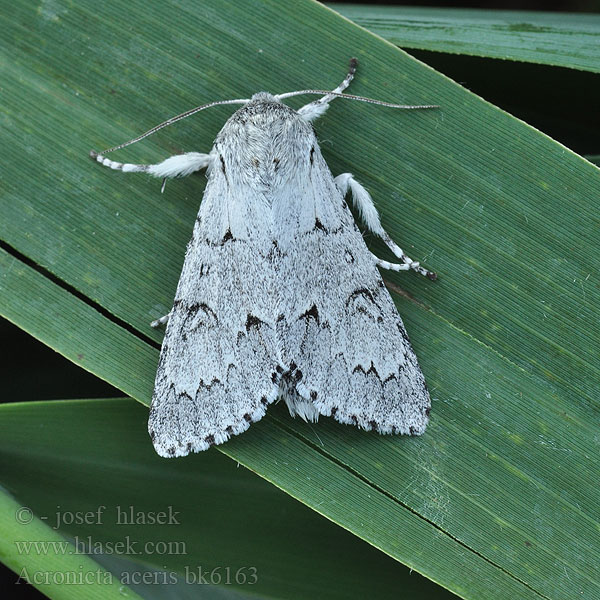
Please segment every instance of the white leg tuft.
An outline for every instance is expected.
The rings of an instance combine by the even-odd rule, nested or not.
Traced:
[[[339,190],[344,196],[351,190],[353,202],[359,212],[362,219],[368,229],[380,237],[395,255],[397,257],[402,260],[402,264],[389,263],[375,257],[379,266],[386,269],[398,271],[407,270],[411,269],[422,275],[434,280],[438,277],[436,274],[421,267],[419,262],[413,260],[405,254],[401,248],[394,242],[386,231],[382,227],[377,210],[369,193],[358,181],[356,181],[351,173],[345,173],[335,177],[335,182]]]
[[[160,326],[165,324],[168,322],[171,313],[167,313],[169,314],[163,316],[156,320],[151,322],[150,325],[151,327],[156,328],[160,327]]]
[[[209,154],[193,152],[172,156],[157,164],[138,164],[122,163],[113,161],[94,151],[90,151],[90,157],[106,167],[128,173],[135,172],[144,172],[156,177],[164,179],[164,178],[183,177],[209,166],[211,158]]]
[[[307,104],[298,110],[298,114],[304,119],[309,122],[311,122],[325,113],[328,107],[329,102],[335,98],[336,96],[329,94],[317,100]],[[342,83],[336,88],[332,90],[332,94],[340,94],[347,88],[354,77],[357,65],[357,60],[353,57],[350,61],[349,71]]]

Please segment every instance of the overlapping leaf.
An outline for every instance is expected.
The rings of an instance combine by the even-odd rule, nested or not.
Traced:
[[[170,184],[162,197],[155,182],[105,171],[85,159],[88,149],[114,145],[187,108],[208,100],[246,96],[262,88],[278,92],[307,87],[332,87],[339,82],[350,54],[358,56],[361,67],[352,92],[405,103],[436,102],[443,107],[437,112],[403,113],[339,101],[317,125],[323,151],[335,173],[351,170],[372,192],[391,235],[441,276],[436,284],[408,275],[388,276],[435,400],[431,424],[424,438],[383,438],[324,421],[313,427],[293,421],[278,409],[247,433],[224,446],[222,450],[311,507],[392,556],[466,598],[567,598],[599,594],[597,455],[598,407],[598,218],[594,203],[600,192],[599,170],[568,150],[314,2],[246,1],[151,6],[132,1],[127,22],[116,5],[100,12],[91,3],[38,11],[28,4],[16,5],[1,36],[10,58],[1,65],[5,92],[4,145],[12,149],[6,164],[0,233],[9,250],[0,256],[0,295],[3,314],[65,355],[142,402],[149,401],[160,336],[146,324],[169,309],[203,185],[200,177]],[[126,153],[128,160],[154,160],[180,150],[206,151],[229,110],[217,107]],[[72,287],[61,288],[49,273]]]
[[[342,4],[334,3],[330,7],[360,25],[401,47],[537,63],[583,70],[599,73],[600,69],[600,16],[596,14],[553,12],[538,12],[397,6],[375,6],[368,4]]]

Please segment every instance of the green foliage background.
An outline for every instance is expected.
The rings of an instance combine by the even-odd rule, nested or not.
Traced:
[[[599,597],[598,448],[598,265],[600,176],[597,167],[531,127],[481,99],[394,46],[311,0],[282,3],[271,0],[147,3],[131,1],[125,13],[119,3],[13,3],[2,31],[3,157],[0,233],[0,310],[5,317],[85,369],[111,383],[131,398],[0,405],[0,462],[1,468],[0,559],[14,570],[133,572],[143,567],[184,575],[186,565],[258,567],[258,584],[203,588],[205,593],[289,598],[320,597],[433,597],[489,598],[548,598]],[[280,406],[247,433],[209,453],[167,462],[154,455],[144,429],[161,334],[148,329],[148,321],[168,312],[204,183],[201,177],[170,183],[162,197],[156,182],[103,170],[86,158],[89,148],[102,148],[130,138],[167,117],[209,100],[247,96],[263,88],[275,92],[337,85],[352,54],[361,64],[351,92],[396,102],[441,104],[440,111],[405,113],[340,100],[316,126],[324,153],[334,173],[350,170],[371,190],[388,231],[409,253],[440,273],[436,284],[407,274],[385,274],[425,372],[433,398],[432,423],[423,438],[381,437],[324,420],[315,426],[293,421]],[[146,553],[122,558],[18,552],[15,541],[60,539],[88,535],[106,543],[130,535],[139,542],[186,540],[186,555]],[[231,109],[219,106],[121,153],[125,160],[152,162],[180,150],[206,150]],[[55,532],[40,517],[55,513],[57,504],[70,512],[129,504],[144,512],[172,505],[182,513],[183,527],[66,525]],[[161,586],[136,587],[114,581],[112,585],[38,585],[50,598],[153,596]],[[15,511],[26,504],[37,516],[27,527],[15,520]],[[380,243],[366,238],[376,253],[390,258]],[[238,468],[219,451],[260,476]]]

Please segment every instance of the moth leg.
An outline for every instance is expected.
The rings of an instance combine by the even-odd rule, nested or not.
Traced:
[[[329,102],[337,96],[331,94],[327,94],[317,100],[307,104],[298,110],[298,114],[306,121],[311,122],[321,116],[328,108]],[[354,76],[356,70],[357,62],[357,58],[353,58],[350,60],[349,71],[345,78],[339,86],[332,91],[333,94],[338,94],[343,92],[348,87]]]
[[[150,326],[154,328],[157,328],[167,323],[170,317],[171,313],[167,313],[169,314],[163,316],[158,319],[151,322]]]
[[[387,261],[380,259],[372,253],[371,254],[376,262],[377,266],[388,270],[397,271],[406,271],[411,269],[411,264],[407,263],[391,263]]]
[[[403,264],[396,264],[377,259],[378,265],[384,268],[398,271],[411,269],[433,280],[437,278],[436,274],[421,267],[419,262],[413,260],[405,254],[401,248],[394,242],[386,231],[382,227],[377,210],[370,195],[366,189],[355,179],[351,173],[343,173],[335,178],[335,182],[342,195],[346,196],[349,191],[351,191],[354,205],[358,210],[363,221],[368,229],[380,237],[397,258],[402,260]]]
[[[211,155],[195,152],[189,152],[184,154],[171,156],[160,163],[154,164],[138,164],[122,163],[111,160],[92,150],[90,153],[90,157],[105,166],[115,170],[120,170],[124,172],[143,172],[162,179],[177,177],[183,177],[209,166],[211,159]],[[164,180],[163,187],[161,191],[164,190]]]

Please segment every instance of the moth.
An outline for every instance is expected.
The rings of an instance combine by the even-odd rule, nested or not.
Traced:
[[[153,444],[160,457],[175,457],[201,451],[241,433],[264,416],[268,406],[282,398],[292,415],[314,422],[322,415],[383,434],[422,434],[427,426],[431,403],[425,381],[401,319],[378,270],[413,270],[434,280],[436,276],[404,253],[384,230],[369,192],[349,173],[333,176],[321,153],[311,122],[323,114],[333,98],[342,97],[398,108],[413,109],[436,108],[432,105],[410,106],[392,104],[342,93],[354,78],[357,62],[352,58],[347,76],[335,90],[305,90],[274,95],[262,91],[247,99],[212,102],[172,118],[135,139],[100,153],[92,151],[90,156],[104,166],[125,172],[143,172],[164,179],[183,176],[206,168],[208,180],[170,313],[151,325],[167,324],[159,361],[148,425]],[[207,108],[222,104],[242,104],[220,130],[209,153],[187,152],[154,165],[125,164],[112,161],[103,155],[138,141],[168,125]],[[344,198],[349,194],[367,230],[380,237],[400,261],[394,264],[380,259],[370,252]],[[322,97],[295,110],[282,103],[283,99],[302,94],[318,94]]]

